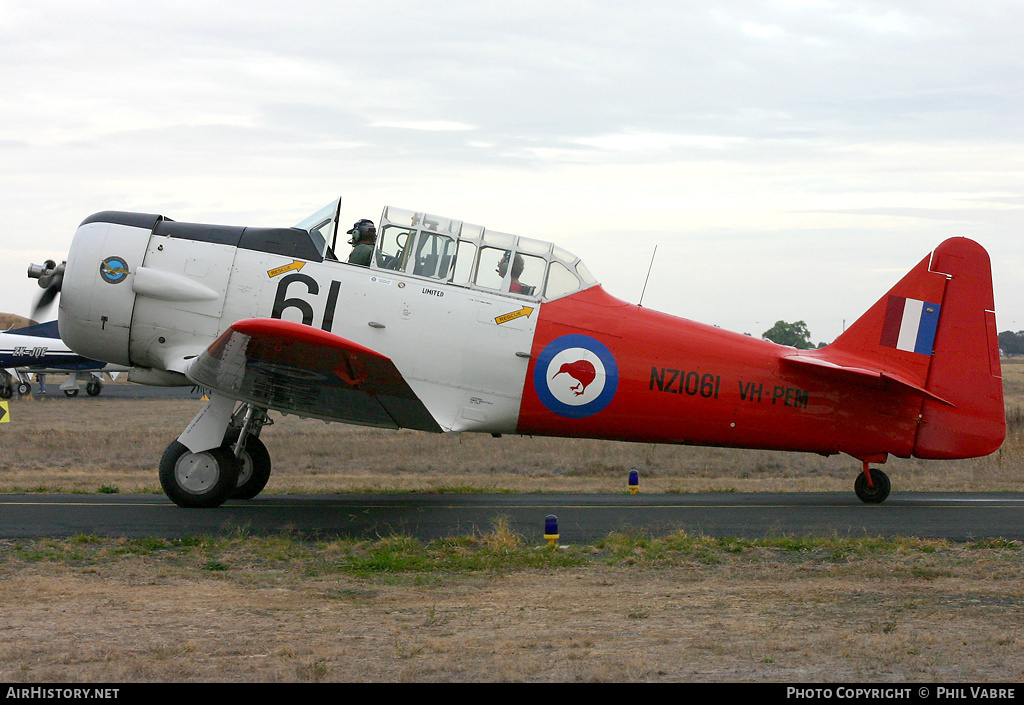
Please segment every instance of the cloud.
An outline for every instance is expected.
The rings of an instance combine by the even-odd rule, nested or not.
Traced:
[[[376,128],[392,128],[406,130],[412,130],[430,132],[456,132],[467,131],[477,129],[472,125],[460,122],[450,121],[434,120],[430,121],[404,120],[381,120],[379,121],[371,122],[369,126]]]
[[[371,216],[387,204],[421,209],[557,242],[582,256],[597,276],[627,297],[649,262],[622,266],[623,233],[645,254],[661,243],[646,302],[711,323],[775,320],[789,316],[811,322],[814,337],[829,338],[887,283],[858,272],[908,268],[945,236],[968,234],[989,247],[996,263],[1000,306],[1024,328],[1024,306],[1012,293],[1024,280],[1019,250],[1024,149],[1024,56],[1017,45],[1024,9],[1016,3],[890,2],[859,0],[688,3],[611,1],[547,3],[294,2],[290,3],[112,2],[95,5],[47,0],[29,4],[0,0],[0,164],[0,202],[8,239],[0,283],[8,311],[22,312],[34,291],[23,271],[40,250],[59,258],[78,222],[92,212],[109,208],[163,212],[176,219],[263,225],[292,224],[341,193],[347,217]],[[836,298],[779,287],[794,275],[810,289],[837,289]],[[32,251],[11,245],[31,237]]]

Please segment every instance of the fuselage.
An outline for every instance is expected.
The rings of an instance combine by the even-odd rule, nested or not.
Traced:
[[[596,287],[543,307],[533,345],[533,362],[524,391],[518,427],[520,433],[606,438],[630,441],[806,451],[827,454],[846,452],[857,457],[886,453],[909,455],[920,410],[920,401],[868,387],[833,384],[817,376],[790,369],[781,361],[796,350],[622,302]],[[577,347],[568,357],[575,357],[580,348],[594,351],[592,359],[615,391],[600,398],[588,387],[582,404],[564,395],[565,374],[557,374],[562,348]]]
[[[629,304],[605,293],[573,256],[545,243],[484,231],[425,226],[422,221],[383,220],[377,260],[368,268],[333,259],[330,252],[300,243],[305,231],[226,228],[181,224],[142,214],[97,214],[80,226],[69,258],[60,307],[60,335],[80,354],[135,368],[130,379],[161,384],[189,384],[182,371],[232,322],[250,318],[280,318],[319,328],[388,356],[443,430],[603,438],[631,441],[767,448],[865,456],[911,454],[922,400],[864,386],[841,385],[783,364],[782,358],[794,349]],[[523,288],[506,273],[488,279],[501,248],[529,259]],[[389,240],[389,227],[404,229],[406,237]]]
[[[13,369],[41,374],[52,373],[64,373],[80,371],[102,371],[109,367],[107,363],[83,357],[73,351],[56,336],[56,325],[40,324],[24,328],[0,333],[0,368]]]

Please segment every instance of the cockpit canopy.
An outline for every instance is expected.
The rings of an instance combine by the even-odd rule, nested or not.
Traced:
[[[453,219],[389,206],[385,208],[377,228],[378,236],[370,268],[406,274],[474,289],[506,293],[534,300],[553,300],[598,283],[578,257],[551,243],[494,231]],[[295,227],[305,229],[326,259],[334,258],[340,203],[339,198]]]

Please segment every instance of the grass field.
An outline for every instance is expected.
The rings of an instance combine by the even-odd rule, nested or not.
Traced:
[[[667,536],[613,535],[595,545],[553,551],[514,534],[499,522],[488,532],[425,544],[397,535],[370,542],[237,535],[180,541],[96,537],[0,541],[0,680],[7,682],[264,681],[481,681],[1016,682],[1024,678],[1024,548],[1012,540],[961,544],[912,538],[717,539],[680,533]],[[644,492],[850,490],[859,465],[850,458],[534,438],[451,437],[356,428],[279,416],[263,436],[276,462],[268,492],[504,491],[519,492],[625,492],[628,470],[640,470]],[[0,492],[159,492],[155,462],[202,402],[82,398],[11,401],[12,423],[0,425]],[[1024,361],[1006,360],[1003,367],[1010,431],[1002,449],[988,458],[943,463],[892,459],[886,465],[894,490],[1022,490],[1024,484],[1021,455]]]
[[[399,536],[372,542],[300,542],[288,537],[237,537],[183,541],[101,539],[87,536],[61,541],[0,541],[0,680],[7,682],[351,682],[642,681],[848,683],[1016,683],[1024,676],[1024,643],[1019,632],[1024,610],[1024,550],[1007,542],[960,545],[911,539],[719,540],[680,534],[666,537],[612,536],[596,545],[554,551],[527,544],[497,527],[491,533],[423,544]]]
[[[507,492],[625,492],[630,469],[640,472],[642,490],[653,492],[756,491],[850,491],[860,463],[846,456],[823,457],[811,454],[672,446],[586,440],[468,434],[451,436],[356,427],[272,414],[275,424],[265,429],[262,436],[273,457],[274,469],[267,493],[309,492],[474,491]],[[10,401],[12,422],[0,426],[0,491],[98,492],[160,492],[155,467],[166,445],[179,434],[203,404],[200,400],[125,400],[81,396],[73,400],[39,398]],[[926,461],[892,458],[884,466],[893,483],[893,491],[940,490],[1008,491],[1024,489],[1024,445],[1024,360],[1003,360],[1009,431],[1003,447],[989,457],[958,461]]]

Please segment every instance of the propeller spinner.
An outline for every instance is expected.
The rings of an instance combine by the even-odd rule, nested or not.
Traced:
[[[46,260],[43,265],[31,264],[28,269],[28,277],[37,279],[40,287],[44,290],[34,307],[31,316],[32,320],[38,320],[38,314],[49,307],[61,289],[66,262],[58,264],[51,260]]]

